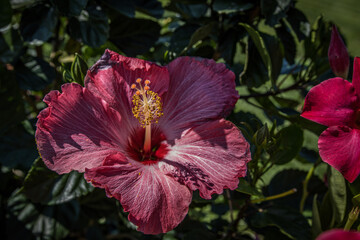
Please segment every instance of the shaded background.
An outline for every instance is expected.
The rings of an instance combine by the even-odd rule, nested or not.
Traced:
[[[336,171],[320,160],[317,147],[318,137],[326,127],[303,119],[299,115],[306,95],[310,88],[333,76],[327,57],[332,24],[336,24],[348,44],[352,56],[359,55],[359,27],[357,1],[230,0],[35,0],[0,0],[0,166],[0,221],[0,239],[256,239],[312,239],[327,229],[344,227],[350,208],[359,205],[360,180],[350,184]],[[83,174],[76,172],[59,175],[46,168],[37,152],[34,136],[36,129],[36,117],[47,105],[41,101],[50,90],[59,90],[63,83],[76,82],[82,85],[88,67],[98,60],[106,48],[127,56],[144,59],[165,65],[180,55],[210,58],[223,63],[235,73],[237,88],[241,97],[228,119],[236,124],[250,143],[253,160],[248,164],[248,177],[241,179],[236,190],[213,196],[212,200],[201,199],[196,190],[187,217],[179,226],[168,233],[155,236],[148,236],[136,231],[136,227],[128,221],[119,201],[106,197],[104,191],[93,187],[83,179]],[[358,220],[352,228],[359,226]]]

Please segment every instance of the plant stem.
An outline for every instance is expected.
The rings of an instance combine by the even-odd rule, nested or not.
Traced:
[[[302,197],[300,203],[300,212],[303,212],[306,199],[308,195],[307,186],[308,188],[308,183],[312,176],[314,172],[316,166],[315,163],[309,171],[303,183],[303,192]]]
[[[230,214],[230,218],[232,224],[234,222],[233,215],[233,209],[231,197],[229,189],[227,189],[225,190],[226,194],[226,195],[228,199],[229,208]]]
[[[287,191],[276,195],[265,197],[266,198],[252,200],[251,203],[258,203],[271,200],[277,199],[288,196],[297,192],[297,189],[295,188],[292,189]]]
[[[262,97],[273,96],[277,95],[281,93],[286,92],[291,90],[302,89],[303,83],[302,85],[300,81],[297,82],[290,86],[285,88],[276,90],[274,91],[270,91],[263,93],[259,93],[251,94],[243,96],[240,97],[240,99],[246,100],[250,98]]]
[[[350,230],[355,221],[357,220],[359,215],[360,209],[358,207],[354,207],[350,212],[348,216],[348,218],[344,228],[344,230]]]

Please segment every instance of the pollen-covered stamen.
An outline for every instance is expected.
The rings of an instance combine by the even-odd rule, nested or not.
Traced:
[[[130,88],[137,90],[133,96],[133,106],[132,111],[135,117],[139,120],[140,124],[144,127],[149,124],[158,122],[158,118],[163,115],[162,110],[162,106],[161,99],[156,92],[150,91],[150,87],[147,85],[151,82],[148,80],[145,81],[146,86],[142,87],[141,80],[137,79],[137,83],[139,84],[139,88],[133,88],[134,83]]]
[[[150,87],[147,85],[150,84],[150,80],[145,80],[145,85],[146,86],[142,87],[141,82],[142,81],[139,77],[136,81],[140,88],[132,87],[136,84],[131,84],[131,89],[136,89],[132,102],[133,102],[133,106],[132,111],[134,115],[139,121],[141,125],[145,128],[145,132],[144,151],[149,153],[151,150],[151,123],[157,123],[159,117],[163,116],[162,110],[162,106],[161,99],[156,92],[150,91]]]

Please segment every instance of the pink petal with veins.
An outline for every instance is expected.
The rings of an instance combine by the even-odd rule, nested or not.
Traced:
[[[106,188],[107,193],[118,199],[121,203],[125,211],[129,213],[128,219],[138,226],[138,230],[148,234],[156,234],[168,232],[177,226],[184,218],[188,212],[188,208],[192,198],[192,193],[186,186],[181,184],[171,177],[164,174],[160,169],[157,164],[151,165],[144,165],[138,162],[125,160],[123,155],[117,154],[108,157],[104,162],[103,166],[86,170],[85,177],[87,180],[92,182],[97,186]]]
[[[106,156],[119,150],[126,141],[123,134],[127,132],[126,129],[121,128],[122,120],[120,115],[108,106],[105,102],[91,94],[88,90],[75,83],[62,85],[62,94],[57,91],[52,91],[43,99],[49,106],[39,114],[37,123],[36,138],[39,152],[43,160],[48,167],[60,174],[76,170],[82,173],[86,168],[99,167]]]
[[[163,161],[167,165],[163,165],[164,171],[176,178],[180,182],[187,185],[192,190],[199,189],[200,196],[206,199],[210,199],[213,193],[221,194],[224,188],[229,188],[233,190],[238,187],[239,177],[245,177],[247,168],[246,165],[251,159],[249,145],[244,138],[236,126],[230,122],[225,120],[218,120],[209,122],[185,131],[182,135],[180,139],[176,140],[174,145],[170,148],[169,152]]]
[[[154,63],[139,59],[126,57],[125,57],[107,49],[100,60],[93,66],[89,70],[85,79],[85,87],[95,95],[104,100],[112,107],[115,108],[129,125],[137,125],[137,121],[135,121],[131,110],[132,108],[132,96],[136,90],[131,89],[131,85],[135,83],[137,78],[141,78],[144,87],[144,80],[150,80],[150,89],[158,94],[160,97],[167,91],[169,83],[169,75],[168,70],[164,67],[159,66]]]
[[[167,67],[170,75],[170,86],[164,98],[164,115],[160,120],[159,124],[163,125],[164,129],[171,128],[172,132],[170,138],[178,137],[181,131],[195,124],[201,123],[213,119],[218,119],[227,115],[233,108],[239,97],[235,87],[235,77],[234,73],[227,69],[224,64],[216,63],[212,60],[201,59],[201,58],[180,57],[171,62]]]

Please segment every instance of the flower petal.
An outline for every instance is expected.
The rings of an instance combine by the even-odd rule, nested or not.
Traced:
[[[171,147],[169,152],[163,161],[164,163],[164,170],[177,179],[180,183],[184,183],[192,190],[199,189],[200,196],[206,199],[210,199],[213,193],[221,194],[224,188],[229,188],[232,190],[238,187],[239,177],[245,177],[247,168],[246,165],[251,159],[249,145],[246,141],[237,127],[229,121],[223,120],[216,120],[193,128],[183,133],[180,139],[175,140],[175,144]]]
[[[355,90],[351,83],[341,78],[332,78],[321,83],[310,90],[305,99],[304,107],[301,116],[308,119],[327,126],[340,125],[348,125],[354,123],[354,112],[358,106],[358,98],[355,93]]]
[[[332,30],[331,39],[328,51],[328,57],[331,68],[335,76],[344,78],[345,79],[347,78],[349,69],[349,55],[346,47],[335,25],[333,25]]]
[[[352,129],[346,126],[333,126],[324,131],[320,136],[318,141],[319,151],[321,157],[323,161],[327,163],[336,169],[350,182],[352,182],[356,179],[360,172],[360,129]]]
[[[224,64],[216,63],[212,60],[198,58],[180,57],[171,62],[167,67],[170,75],[170,84],[169,89],[164,99],[164,116],[159,120],[165,125],[164,129],[170,128],[178,130],[178,135],[183,130],[195,123],[205,121],[209,119],[217,119],[229,114],[239,97],[235,87],[235,77],[234,73],[227,69]]]
[[[76,83],[62,85],[62,94],[57,91],[51,91],[43,100],[50,106],[44,109],[38,116],[36,135],[36,139],[39,152],[48,168],[52,169],[60,174],[69,172],[75,170],[82,172],[87,168],[100,166],[103,160],[106,156],[119,150],[119,146],[125,143],[126,139],[123,138],[121,132],[121,118],[119,114],[112,109],[104,102],[97,98],[84,88]]]
[[[140,228],[137,229],[147,234],[156,234],[168,232],[177,226],[183,220],[187,213],[192,196],[191,191],[184,185],[182,185],[170,176],[165,175],[159,168],[157,164],[151,165],[146,165],[133,161],[129,162],[120,155],[116,154],[108,157],[103,166],[92,169],[87,169],[85,173],[85,177],[88,181],[93,182],[95,186],[99,186],[105,188],[108,194],[118,199],[121,203],[125,211],[129,213],[128,219]]]
[[[358,96],[360,97],[360,59],[359,57],[355,57],[354,59],[353,68],[353,72],[352,83],[356,91]]]
[[[360,233],[355,231],[346,231],[342,229],[334,229],[324,232],[317,237],[316,240],[360,240]]]
[[[127,121],[130,127],[137,122],[132,113],[132,96],[136,90],[131,89],[131,85],[135,83],[137,78],[143,79],[143,81],[150,80],[150,89],[162,96],[167,91],[169,83],[169,76],[168,71],[165,67],[161,67],[153,63],[139,59],[126,57],[118,54],[107,49],[104,54],[98,62],[89,70],[85,79],[85,87],[91,91],[95,95],[103,99],[112,107],[119,111],[124,120]]]

